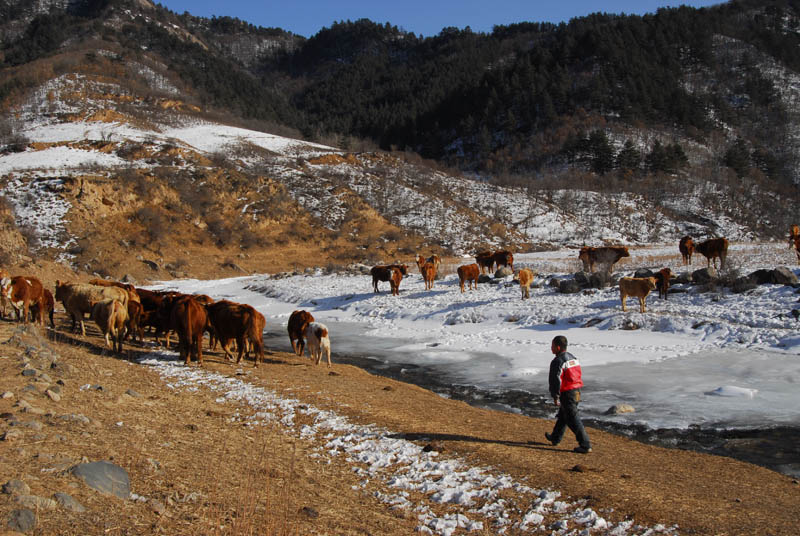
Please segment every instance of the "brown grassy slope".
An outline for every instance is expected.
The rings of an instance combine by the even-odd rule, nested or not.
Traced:
[[[352,490],[358,479],[340,459],[326,465],[311,456],[314,446],[274,426],[255,430],[230,421],[237,407],[216,402],[217,393],[169,390],[153,371],[104,354],[95,330],[87,343],[62,334],[47,343],[67,366],[48,372],[52,381],[64,377],[63,399],[56,403],[41,395],[45,382],[30,382],[20,375],[20,355],[31,346],[31,338],[10,337],[18,328],[10,322],[0,322],[0,391],[12,391],[52,415],[35,416],[20,412],[12,400],[0,400],[0,413],[11,412],[21,421],[38,420],[44,424],[42,431],[26,430],[24,437],[0,450],[0,474],[28,481],[36,494],[70,493],[91,509],[89,514],[79,515],[59,511],[39,513],[42,534],[98,534],[116,526],[124,534],[205,534],[221,519],[242,524],[254,523],[275,528],[272,533],[322,534],[407,534],[414,528],[413,514],[392,511],[361,491]],[[552,487],[574,499],[585,498],[588,505],[613,521],[631,516],[639,523],[678,524],[682,534],[796,534],[800,486],[790,478],[759,467],[725,458],[646,445],[590,429],[595,451],[587,456],[572,454],[573,438],[554,448],[542,441],[551,422],[470,407],[462,402],[443,399],[425,389],[374,376],[352,366],[336,365],[332,376],[326,367],[310,367],[308,360],[279,352],[268,352],[268,363],[256,370],[246,366],[247,381],[286,393],[315,407],[332,409],[358,423],[373,423],[433,446],[445,456],[461,456],[477,466],[492,466],[535,488]],[[133,492],[164,504],[166,513],[158,516],[156,502],[126,503],[87,491],[70,476],[52,468],[82,459],[111,459],[131,472]],[[228,375],[236,371],[217,354],[209,354],[205,366]],[[88,425],[65,422],[59,416],[79,412],[93,421]],[[0,498],[0,516],[14,507],[6,495]],[[86,384],[103,386],[103,391],[79,388]],[[21,395],[29,382],[38,392]],[[9,429],[6,420],[0,420],[2,431]],[[581,473],[572,470],[578,463],[584,467]],[[142,396],[125,395],[130,388]]]

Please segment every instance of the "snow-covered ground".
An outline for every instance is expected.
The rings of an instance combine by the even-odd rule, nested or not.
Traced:
[[[550,341],[557,334],[567,335],[571,352],[581,360],[587,385],[582,410],[592,417],[659,427],[758,427],[779,424],[800,425],[800,393],[795,386],[800,377],[800,322],[791,313],[800,307],[797,290],[791,286],[765,285],[739,295],[722,288],[708,293],[687,285],[673,285],[678,290],[665,301],[650,294],[647,313],[640,314],[634,300],[623,314],[616,287],[563,295],[547,284],[550,279],[566,278],[575,261],[575,250],[518,255],[514,266],[529,266],[540,273],[530,300],[521,300],[519,287],[508,278],[496,284],[480,284],[477,290],[460,293],[456,275],[448,275],[427,292],[420,275],[413,273],[402,281],[400,297],[391,297],[386,282],[380,294],[373,294],[370,276],[317,273],[287,277],[265,275],[217,281],[182,280],[165,283],[164,287],[252,304],[268,318],[268,330],[283,332],[290,312],[302,307],[331,327],[333,352],[359,351],[377,360],[425,367],[445,381],[492,390],[519,389],[546,396]],[[728,259],[745,275],[759,268],[795,265],[794,252],[779,244],[733,245]],[[667,247],[639,248],[620,270],[627,274],[664,256],[674,271],[680,270],[678,253]],[[634,405],[636,413],[604,417],[608,407],[620,403]]]

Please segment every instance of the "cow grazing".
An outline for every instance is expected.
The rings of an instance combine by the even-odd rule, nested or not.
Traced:
[[[800,238],[800,227],[796,223],[790,226],[788,239],[789,243],[789,248],[796,247],[797,239]]]
[[[392,264],[390,265],[376,265],[371,269],[371,273],[373,280],[373,286],[375,294],[379,292],[378,285],[378,281],[390,282],[390,286],[392,285],[393,277],[393,272],[396,268],[400,273],[400,280],[402,280],[402,276],[407,275],[407,265],[403,264]],[[395,294],[393,286],[392,288],[392,294]],[[399,281],[397,283],[399,286]]]
[[[47,288],[43,288],[43,299],[31,305],[31,316],[34,318],[39,318],[43,320],[45,314],[49,317],[51,328],[55,330],[54,317],[54,311],[55,301],[52,293]]]
[[[475,256],[476,262],[479,267],[481,274],[486,273],[487,269],[490,273],[493,268],[495,260],[494,255],[491,251],[484,251],[476,254]]]
[[[622,310],[626,312],[626,299],[630,296],[634,296],[638,298],[640,306],[640,313],[646,313],[646,298],[649,293],[656,288],[656,281],[655,277],[641,278],[622,277],[619,282],[620,294],[622,305]]]
[[[312,360],[319,366],[324,351],[327,357],[328,367],[332,367],[330,355],[331,351],[330,345],[329,332],[327,328],[324,324],[317,322],[311,322],[306,327],[305,332]]]
[[[229,344],[232,340],[236,340],[238,353],[236,363],[240,362],[243,354],[247,348],[249,343],[255,353],[254,366],[258,366],[259,361],[263,362],[263,332],[266,324],[264,316],[249,305],[236,303],[224,299],[206,306],[210,324],[223,349],[228,360],[233,358],[228,349]]]
[[[426,261],[420,268],[425,285],[426,290],[432,289],[434,285],[434,281],[436,277],[437,270],[434,264]]]
[[[290,315],[287,327],[291,345],[296,355],[302,356],[305,348],[305,338],[304,340],[305,329],[308,324],[315,320],[312,314],[304,310],[296,310]]]
[[[44,307],[41,303],[44,298],[43,287],[41,283],[37,278],[30,276],[16,276],[9,279],[3,279],[4,283],[2,289],[2,293],[7,301],[12,305],[16,312],[17,318],[22,318],[23,323],[27,323],[28,319],[29,313],[34,305],[41,304],[37,310],[39,323],[44,325],[43,311]]]
[[[666,300],[670,284],[670,279],[672,275],[670,268],[664,268],[655,274],[656,283],[656,287],[659,292],[659,297]]]
[[[477,263],[467,265],[458,266],[457,271],[459,278],[461,292],[463,293],[464,291],[465,282],[469,282],[469,289],[473,290],[473,283],[476,290],[477,286],[477,282],[482,270]]]
[[[79,323],[82,336],[85,336],[84,314],[91,313],[95,304],[106,299],[117,299],[126,309],[129,297],[128,292],[124,289],[112,286],[107,287],[78,283],[69,283],[56,281],[55,294],[55,300],[60,301],[72,320],[72,331],[75,332]]]
[[[688,266],[692,264],[692,256],[695,249],[695,245],[693,239],[689,236],[685,236],[680,239],[678,247],[683,259],[683,264]]]
[[[122,353],[123,340],[127,331],[126,326],[128,321],[127,306],[122,305],[122,303],[115,299],[107,299],[95,303],[91,312],[90,318],[95,321],[98,327],[104,336],[107,347],[112,348],[115,353]],[[111,336],[113,343],[109,340],[109,336]]]
[[[531,283],[533,282],[535,275],[532,271],[526,268],[522,268],[515,276],[514,279],[518,281],[520,286],[522,295],[522,299],[526,299],[530,298],[529,292]]]
[[[186,296],[177,300],[173,305],[170,316],[170,324],[178,334],[180,358],[184,360],[185,364],[190,365],[192,355],[201,367],[203,362],[202,349],[203,332],[207,329],[208,317],[205,307],[190,297]]]
[[[610,276],[614,264],[622,258],[630,256],[628,248],[624,246],[613,246],[595,247],[583,246],[579,252],[579,258],[582,262],[584,271],[594,273],[594,268],[596,264],[605,267],[605,272]]]
[[[493,252],[492,258],[498,269],[502,266],[507,266],[513,270],[513,255],[510,251],[504,250]]]
[[[441,262],[439,255],[435,254],[434,254],[429,257],[428,257],[426,261],[431,263],[435,266],[437,271],[439,269]]]
[[[707,266],[711,267],[712,261],[716,269],[716,259],[720,258],[720,268],[724,267],[726,260],[729,242],[725,237],[719,238],[709,239],[696,245],[695,250],[705,256],[707,260]]]

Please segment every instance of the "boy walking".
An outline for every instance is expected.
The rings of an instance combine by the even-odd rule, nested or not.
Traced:
[[[550,365],[549,378],[549,390],[555,404],[559,409],[556,422],[552,433],[545,433],[545,437],[555,446],[560,443],[567,427],[574,433],[579,445],[572,451],[583,454],[591,452],[591,443],[578,414],[578,406],[580,399],[580,389],[583,385],[580,365],[577,359],[567,351],[567,338],[560,335],[554,338],[551,345],[551,351],[555,356]]]

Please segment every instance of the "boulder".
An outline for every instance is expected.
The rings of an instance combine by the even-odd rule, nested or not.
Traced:
[[[718,279],[718,275],[716,269],[710,267],[694,271],[691,276],[694,283],[700,285],[709,283]]]
[[[513,271],[510,267],[506,266],[504,266],[495,271],[494,278],[502,278],[507,277],[513,275]]]
[[[91,488],[103,494],[116,496],[122,499],[128,499],[130,495],[130,481],[127,471],[120,467],[107,461],[100,461],[77,465],[71,470],[72,474],[81,479]]]
[[[563,294],[572,294],[579,293],[582,289],[580,285],[576,280],[572,279],[568,280],[562,280],[559,284],[559,292]]]
[[[635,408],[627,404],[616,404],[608,409],[604,414],[607,415],[616,415],[628,413],[635,413]]]
[[[32,510],[25,508],[12,511],[8,517],[7,528],[13,531],[24,533],[32,532],[36,526],[37,520],[36,514]]]
[[[486,274],[480,274],[478,278],[478,283],[487,283],[491,281],[492,277]]]
[[[645,268],[638,268],[634,273],[633,277],[640,278],[654,277],[654,273],[652,270]]]
[[[798,284],[798,277],[787,267],[782,266],[773,270],[774,274],[774,280],[776,284],[780,284],[794,286]]]

